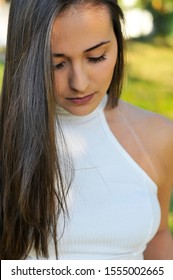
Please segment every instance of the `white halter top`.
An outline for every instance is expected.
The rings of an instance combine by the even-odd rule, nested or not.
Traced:
[[[59,242],[58,244],[60,260],[105,260],[123,259],[130,260],[143,259],[143,253],[147,244],[155,234],[159,226],[160,220],[160,209],[157,197],[157,186],[141,167],[132,158],[120,144],[112,133],[105,118],[104,109],[107,102],[107,96],[105,96],[100,104],[93,112],[86,116],[75,116],[68,113],[63,110],[59,112],[59,118],[62,129],[67,145],[69,154],[73,161],[75,172],[74,179],[68,194],[67,201],[69,216],[65,221],[65,227],[63,232],[64,221],[60,216],[59,225]],[[50,245],[50,259],[55,259],[54,249]]]

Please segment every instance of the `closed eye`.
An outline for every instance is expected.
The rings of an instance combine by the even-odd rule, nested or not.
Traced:
[[[104,55],[102,55],[98,57],[89,57],[87,58],[89,62],[94,64],[105,61],[107,59],[106,56],[107,55],[102,54]],[[62,62],[57,64],[56,64],[53,66],[55,70],[60,70],[64,68],[66,62]]]
[[[59,63],[55,65],[54,64],[54,69],[60,70],[61,69],[65,66],[65,62],[61,62],[63,63]]]
[[[90,62],[94,64],[105,61],[107,59],[105,55],[104,54],[98,57],[90,57],[88,58],[89,62]]]

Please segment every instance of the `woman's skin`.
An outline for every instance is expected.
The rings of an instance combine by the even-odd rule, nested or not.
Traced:
[[[51,48],[53,57],[54,79],[55,96],[57,104],[72,114],[79,116],[87,115],[93,111],[98,105],[106,93],[111,81],[117,57],[117,43],[108,9],[103,4],[101,9],[90,4],[83,4],[75,8],[71,7],[54,21],[51,37]],[[171,235],[168,229],[168,218],[170,197],[172,189],[173,183],[173,123],[162,116],[140,109],[123,101],[119,101],[118,106],[112,109],[108,104],[105,109],[105,115],[109,126],[113,133],[122,145],[131,156],[156,184],[158,187],[158,197],[161,209],[161,222],[158,232],[148,245],[144,255],[145,259],[173,259],[173,243]]]
[[[84,9],[80,7],[74,9],[72,8],[66,11],[62,16],[57,18],[53,26],[51,42],[54,70],[55,88],[56,100],[59,105],[71,113],[80,116],[88,114],[96,108],[102,99],[106,92],[112,79],[114,69],[117,58],[117,42],[107,8],[104,5],[101,9],[86,6],[88,7]]]

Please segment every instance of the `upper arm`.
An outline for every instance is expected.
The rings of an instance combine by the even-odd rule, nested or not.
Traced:
[[[168,218],[170,207],[170,201],[171,195],[173,188],[173,123],[161,117],[158,121],[159,127],[158,131],[156,135],[155,141],[160,142],[156,146],[158,150],[154,151],[158,153],[158,158],[160,161],[160,170],[158,170],[158,198],[160,206],[161,212],[161,220],[160,225],[158,231],[154,237],[149,243],[144,254],[145,259],[173,259],[173,240],[169,230],[168,223]]]
[[[162,119],[164,120],[161,123],[161,127],[163,129],[159,131],[162,135],[161,140],[162,140],[160,146],[161,144],[160,150],[162,163],[163,173],[160,183],[158,187],[158,197],[160,204],[162,217],[160,226],[159,230],[161,231],[167,228],[168,224],[168,217],[170,206],[171,192],[172,194],[173,188],[173,123],[170,121]]]

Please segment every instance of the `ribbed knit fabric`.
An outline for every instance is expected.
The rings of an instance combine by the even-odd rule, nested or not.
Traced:
[[[157,231],[160,221],[160,209],[157,197],[157,186],[151,179],[131,157],[120,144],[110,130],[104,115],[104,108],[107,102],[107,96],[105,96],[99,106],[89,115],[80,117],[72,115],[62,110],[58,111],[59,118],[62,129],[67,145],[69,154],[73,161],[75,172],[74,179],[68,195],[67,201],[69,213],[69,218],[66,218],[64,232],[63,229],[64,224],[62,216],[59,221],[59,259],[66,260],[103,260],[124,259],[128,260],[137,259],[143,259],[143,252],[146,248],[146,244],[150,241]],[[54,250],[50,248],[50,259],[55,259]]]
[[[59,244],[60,259],[142,259],[144,250],[146,245],[156,232],[158,228],[160,220],[160,210],[157,198],[157,188],[155,184],[123,148],[109,129],[103,110],[107,102],[107,96],[105,96],[96,110],[89,115],[80,117],[71,115],[63,110],[59,111],[60,121],[70,155],[72,157],[75,170],[75,177],[68,196],[68,206],[70,218],[66,220],[65,230]]]

